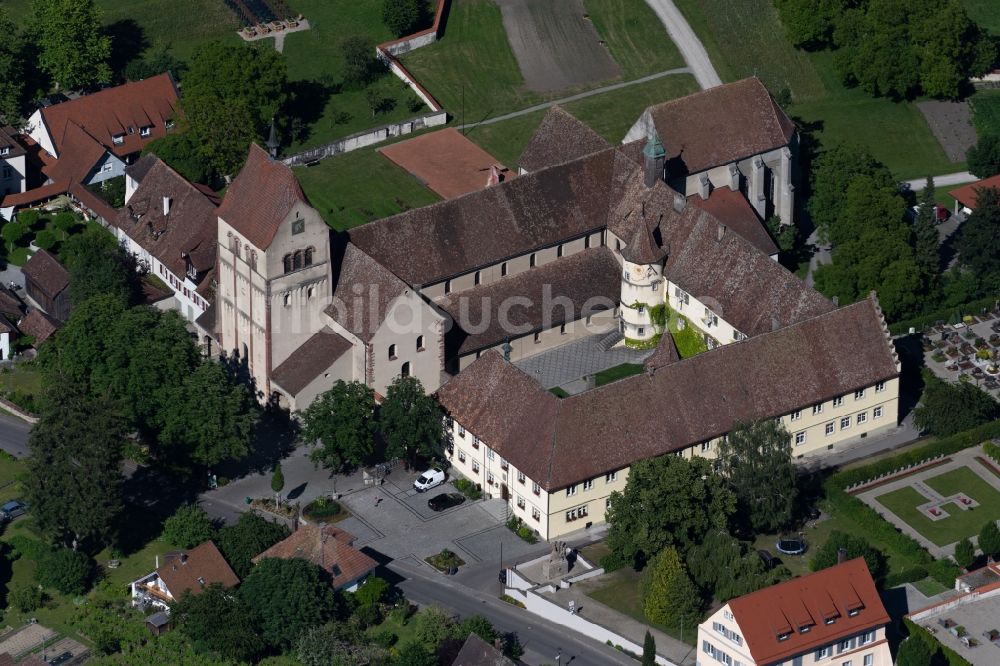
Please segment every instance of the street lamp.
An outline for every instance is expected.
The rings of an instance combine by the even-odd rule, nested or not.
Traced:
[[[557,654],[555,658],[557,666],[561,666],[561,658],[562,656],[561,651],[561,647],[559,647],[558,650]]]

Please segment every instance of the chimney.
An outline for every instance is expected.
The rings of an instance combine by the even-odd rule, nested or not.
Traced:
[[[717,242],[721,242],[724,238],[726,234],[727,228],[725,224],[719,224],[717,228]]]
[[[778,321],[777,317],[772,317],[771,326],[772,331],[776,331],[779,330],[780,326],[779,319]]]
[[[164,196],[163,199],[163,215],[166,216],[169,214],[171,208],[172,200],[170,197]]]
[[[686,197],[679,193],[675,193],[673,203],[673,207],[676,213],[681,213],[685,210],[686,206]]]
[[[707,174],[708,173],[702,173],[699,178],[699,188],[698,192],[702,199],[706,201],[709,197],[711,192],[711,182]]]
[[[157,571],[160,567],[159,562],[159,558],[158,553],[155,557],[155,568]]]
[[[185,551],[185,553],[181,553],[180,558],[181,563],[182,565],[186,565],[188,559],[188,555]]]
[[[835,295],[832,297],[832,301],[834,305],[839,307],[839,296]]]
[[[839,548],[837,552],[837,558],[838,564],[843,563],[847,561],[848,551],[844,548]]]

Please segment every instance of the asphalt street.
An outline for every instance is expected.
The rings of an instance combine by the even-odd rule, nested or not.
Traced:
[[[635,666],[636,661],[608,646],[501,601],[497,597],[456,584],[442,575],[428,573],[417,566],[396,560],[387,565],[388,569],[402,578],[397,584],[409,600],[419,605],[437,605],[454,612],[463,617],[479,614],[490,620],[499,631],[516,633],[525,649],[522,661],[531,666],[556,663],[556,654],[561,654],[560,666],[600,666],[617,663],[623,666]],[[496,593],[501,592],[497,582]]]
[[[29,452],[27,444],[28,434],[32,425],[22,420],[6,413],[0,413],[0,448],[18,458],[26,457]]]

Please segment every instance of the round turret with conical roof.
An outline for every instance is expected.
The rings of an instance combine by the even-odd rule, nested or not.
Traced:
[[[654,308],[664,303],[663,286],[663,269],[666,251],[657,240],[654,232],[644,219],[636,227],[629,242],[622,250],[623,266],[621,290],[621,329],[625,339],[626,346],[643,347],[650,345],[656,336],[662,332],[660,324],[653,319]]]

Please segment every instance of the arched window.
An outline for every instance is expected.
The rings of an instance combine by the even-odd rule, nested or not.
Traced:
[[[294,251],[292,265],[293,270],[299,270],[303,265],[303,252],[300,250]]]
[[[402,377],[406,377],[410,376],[410,362],[404,362],[401,367],[400,374]]]
[[[425,336],[421,335],[416,338],[416,347],[417,351],[420,351],[424,349],[424,337]]]
[[[309,287],[307,290],[307,298],[311,299],[313,297],[314,289],[313,287]]]
[[[309,247],[305,250],[304,257],[304,266],[310,266],[313,261],[314,247]]]
[[[292,258],[291,254],[288,254],[283,257],[283,261],[284,273],[288,273],[292,271]]]
[[[391,343],[388,347],[388,356],[389,360],[394,360],[396,357],[396,345]]]
[[[257,254],[255,250],[250,253],[250,264],[252,270],[256,271],[257,267]]]
[[[283,297],[283,302],[284,306],[288,307],[290,304],[290,295],[289,293],[285,293]]]

